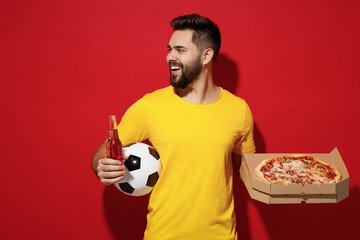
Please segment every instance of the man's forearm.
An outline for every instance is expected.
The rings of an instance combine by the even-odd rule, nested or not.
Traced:
[[[104,141],[96,150],[92,157],[91,162],[91,166],[95,174],[97,175],[98,172],[97,169],[99,159],[104,158],[106,158],[106,141]]]

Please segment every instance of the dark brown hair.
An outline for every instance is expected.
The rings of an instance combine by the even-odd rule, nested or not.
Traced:
[[[220,49],[221,44],[221,40],[220,31],[217,25],[212,21],[209,18],[203,17],[197,14],[191,14],[189,15],[185,15],[175,18],[171,21],[171,25],[174,31],[179,30],[185,30],[189,29],[194,31],[192,38],[192,42],[196,45],[199,50],[202,51],[208,48],[213,49],[214,53],[213,64],[215,61],[217,56]]]

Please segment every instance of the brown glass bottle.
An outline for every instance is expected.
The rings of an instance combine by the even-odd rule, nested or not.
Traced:
[[[110,126],[109,131],[109,137],[106,144],[106,148],[107,158],[109,158],[121,161],[121,164],[123,164],[122,151],[122,145],[118,135],[116,119],[116,116],[110,114],[109,119]]]

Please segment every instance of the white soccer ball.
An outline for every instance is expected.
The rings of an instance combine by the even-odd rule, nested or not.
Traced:
[[[129,158],[123,162],[126,168],[124,179],[114,184],[119,190],[128,195],[135,196],[142,196],[150,193],[155,185],[159,177],[161,169],[160,157],[156,150],[152,147],[144,143],[137,142],[129,146],[123,148],[123,154],[129,156]]]

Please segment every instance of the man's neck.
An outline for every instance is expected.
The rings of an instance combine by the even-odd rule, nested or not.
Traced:
[[[211,72],[206,71],[201,73],[198,79],[197,79],[187,87],[184,89],[179,88],[175,88],[175,93],[183,99],[189,102],[199,104],[207,104],[216,101],[220,96],[221,91],[219,87],[215,86],[214,82],[213,81]]]

